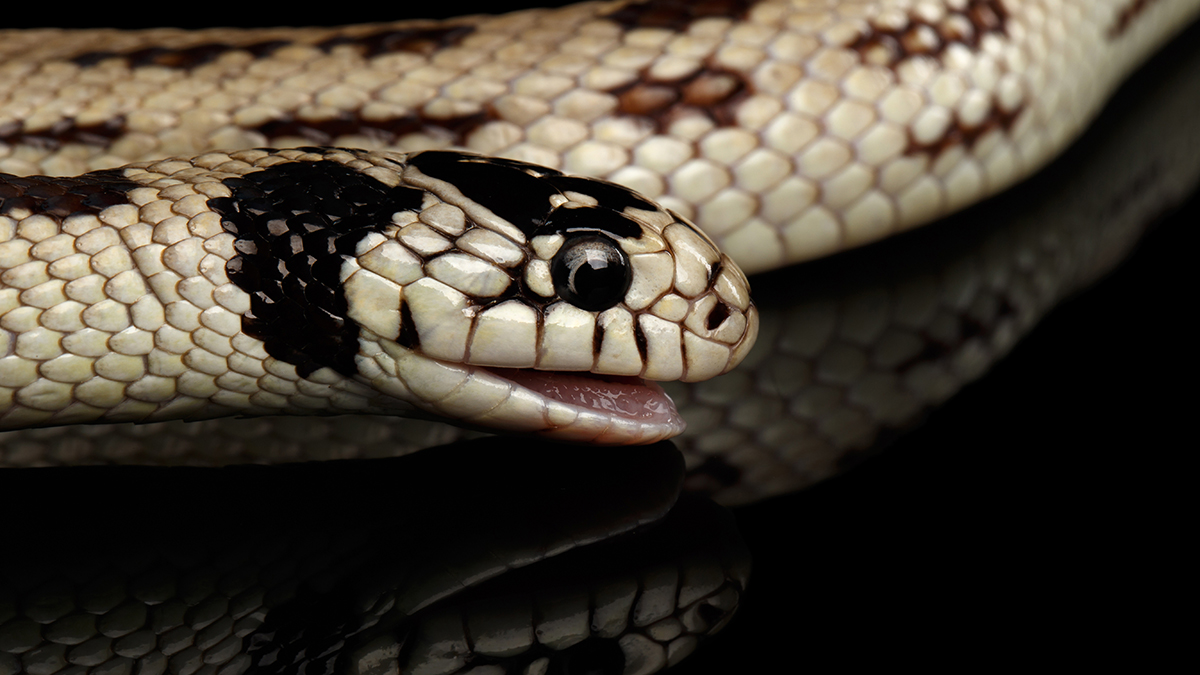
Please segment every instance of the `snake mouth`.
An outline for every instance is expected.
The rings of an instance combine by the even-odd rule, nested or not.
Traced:
[[[582,409],[652,424],[677,425],[680,419],[673,401],[657,383],[637,377],[600,374],[588,372],[546,371],[527,369],[488,367],[484,370],[534,392],[540,396]]]

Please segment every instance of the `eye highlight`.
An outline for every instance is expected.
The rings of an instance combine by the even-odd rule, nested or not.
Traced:
[[[551,274],[557,294],[568,303],[588,311],[597,311],[607,309],[621,302],[630,286],[632,277],[630,265],[626,254],[611,240],[597,233],[569,237],[553,258],[551,265]]]

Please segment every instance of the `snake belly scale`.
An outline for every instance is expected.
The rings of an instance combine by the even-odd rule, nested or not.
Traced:
[[[749,347],[756,322],[737,263],[752,272],[829,254],[902,232],[1003,189],[1054,157],[1086,124],[1123,76],[1198,13],[1197,0],[726,0],[695,4],[671,0],[620,0],[484,17],[312,29],[0,31],[0,171],[34,178],[7,178],[3,227],[4,428],[106,420],[331,409],[452,415],[468,424],[546,431],[577,440],[649,442],[679,429],[632,418],[668,409],[651,387],[631,400],[647,402],[631,417],[628,411],[579,421],[511,394],[554,388],[531,380],[514,387],[501,384],[512,407],[463,404],[471,365],[514,368],[505,372],[513,386],[529,369],[589,370],[608,376],[593,408],[612,408],[625,397],[626,378],[707,378],[733,366]],[[349,180],[345,171],[369,171],[384,193],[405,184],[423,195],[397,198],[402,208],[348,217],[354,234],[284,233],[269,211],[243,211],[226,183],[312,161],[323,182]],[[567,180],[559,171],[612,181],[534,191],[533,203],[572,216],[605,209],[641,232],[590,223],[543,235],[494,171],[552,183]],[[330,256],[303,280],[260,275],[322,236]],[[437,355],[420,366],[429,370],[380,396],[375,368],[398,375],[404,360],[396,349]],[[213,383],[206,391],[225,402],[178,394],[186,357]],[[564,297],[575,264],[609,291]],[[590,327],[559,340],[548,327],[577,310]],[[400,249],[421,262],[420,281],[381,251]],[[472,159],[468,154],[388,155],[455,147],[510,159]],[[366,150],[245,151],[262,146],[342,146]],[[385,259],[403,283],[364,265],[355,256]],[[301,297],[322,309],[311,316],[287,304]],[[87,386],[107,393],[79,401],[76,391]],[[265,364],[285,362],[281,385]],[[65,182],[41,178],[104,171]],[[445,388],[417,394],[412,381]],[[279,392],[249,384],[267,378]],[[203,322],[228,313],[219,329]],[[291,179],[259,176],[274,186]]]

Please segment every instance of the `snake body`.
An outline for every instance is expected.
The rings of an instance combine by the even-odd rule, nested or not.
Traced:
[[[130,162],[273,144],[320,144],[410,150],[455,146],[620,182],[694,220],[749,273],[825,255],[915,226],[1002,189],[1044,163],[1078,133],[1125,74],[1198,12],[1195,0],[836,0],[724,0],[697,5],[663,0],[586,3],[486,17],[308,29],[84,31],[43,30],[4,32],[0,46],[0,139],[11,146],[0,171],[70,175]]]
[[[932,219],[1010,185],[1057,153],[1088,121],[1120,78],[1200,10],[1195,0],[947,0],[943,2],[757,2],[733,0],[693,5],[662,1],[591,3],[500,16],[318,29],[5,32],[0,42],[0,169],[16,174],[71,175],[101,169],[99,194],[71,188],[64,192],[85,197],[24,200],[32,191],[60,189],[53,178],[6,179],[20,219],[8,215],[4,227],[7,428],[95,419],[155,419],[212,415],[211,398],[222,390],[219,412],[308,408],[317,398],[336,409],[385,412],[416,405],[426,412],[509,429],[556,430],[565,423],[543,404],[494,413],[482,390],[466,397],[462,372],[450,363],[469,361],[465,341],[446,338],[441,324],[419,342],[440,358],[398,388],[411,393],[415,380],[438,390],[408,397],[390,390],[384,398],[357,387],[379,378],[361,368],[384,348],[362,348],[353,371],[345,362],[313,362],[303,349],[263,346],[239,348],[200,319],[205,312],[265,328],[254,313],[240,315],[206,292],[231,285],[229,249],[207,251],[188,220],[203,201],[211,234],[239,243],[246,238],[221,209],[229,195],[185,192],[227,178],[226,161],[268,172],[273,162],[387,163],[372,152],[417,151],[451,146],[587,175],[627,186],[663,205],[610,205],[589,191],[556,190],[568,209],[603,207],[627,215],[656,213],[639,224],[673,245],[665,228],[690,233],[684,248],[699,254],[633,281],[618,319],[595,319],[590,350],[582,337],[570,348],[569,368],[668,379],[701,379],[734,365],[753,337],[753,317],[740,273],[691,230],[685,219],[694,219],[730,256],[750,272],[848,249]],[[514,340],[478,348],[501,356],[484,358],[487,366],[556,367],[557,355],[544,362],[547,314],[528,299],[467,310],[463,285],[487,284],[486,273],[471,277],[444,248],[446,278],[423,274],[460,294],[439,307],[501,319],[493,324]],[[468,221],[525,248],[517,278],[536,291],[553,254],[501,213],[515,195],[493,193],[485,200],[470,197],[476,178],[459,171],[416,186],[442,203],[422,203],[403,212],[458,208]],[[339,250],[345,297],[369,299],[348,318],[367,342],[382,334],[398,346],[412,335],[402,314],[413,303],[379,299],[375,271]],[[102,277],[90,282],[96,304],[126,307],[134,337],[116,339],[127,327],[119,320],[82,355],[63,348],[67,332],[101,330],[86,324],[81,302],[63,290],[80,279]],[[675,433],[679,424],[618,432],[606,421],[560,432],[565,438],[644,442]],[[177,398],[166,382],[183,375],[177,361],[193,350],[214,381],[238,382]],[[287,351],[290,367],[313,391],[267,391],[253,401],[247,380],[281,377],[263,365]],[[200,273],[201,252],[224,260],[226,278],[206,278],[198,297],[161,252]],[[369,149],[239,155],[236,148],[318,143]],[[104,182],[145,177],[143,203],[114,201]],[[151,283],[121,287],[95,268],[147,279],[167,271],[166,293]],[[713,360],[689,362],[686,332],[703,332]],[[92,229],[128,234],[109,248],[79,243]],[[356,256],[406,227],[393,213],[390,232],[370,232]],[[132,320],[136,302],[164,308],[141,326]],[[75,390],[93,386],[113,393],[84,403]],[[623,240],[619,248],[648,259],[666,248],[641,249]],[[453,335],[490,330],[472,315]],[[128,270],[96,257],[113,247]],[[170,351],[158,331],[170,329],[182,341]],[[670,365],[658,366],[659,345],[671,345]],[[691,288],[693,270],[704,270],[708,286]],[[598,365],[618,352],[628,361],[617,368]],[[217,168],[221,179],[194,177],[188,172]],[[304,327],[281,322],[273,326],[285,336]],[[309,341],[309,349],[329,358],[328,344]],[[77,235],[66,230],[68,220],[88,222]],[[143,164],[113,173],[109,167],[136,160]],[[548,170],[524,167],[517,170],[532,179]],[[99,360],[139,364],[111,370]],[[168,154],[197,158],[153,164]],[[174,326],[165,308],[179,302]]]

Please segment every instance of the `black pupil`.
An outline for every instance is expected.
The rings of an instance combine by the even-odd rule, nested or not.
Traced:
[[[622,277],[622,270],[611,265],[607,257],[598,255],[593,251],[588,251],[583,262],[571,272],[569,285],[580,297],[591,303],[598,302],[601,298],[609,295],[608,290],[619,285]]]
[[[568,302],[582,309],[593,311],[606,309],[620,303],[632,281],[628,262],[623,252],[604,236],[590,235],[569,240],[565,243],[553,260],[551,272],[558,295]]]

